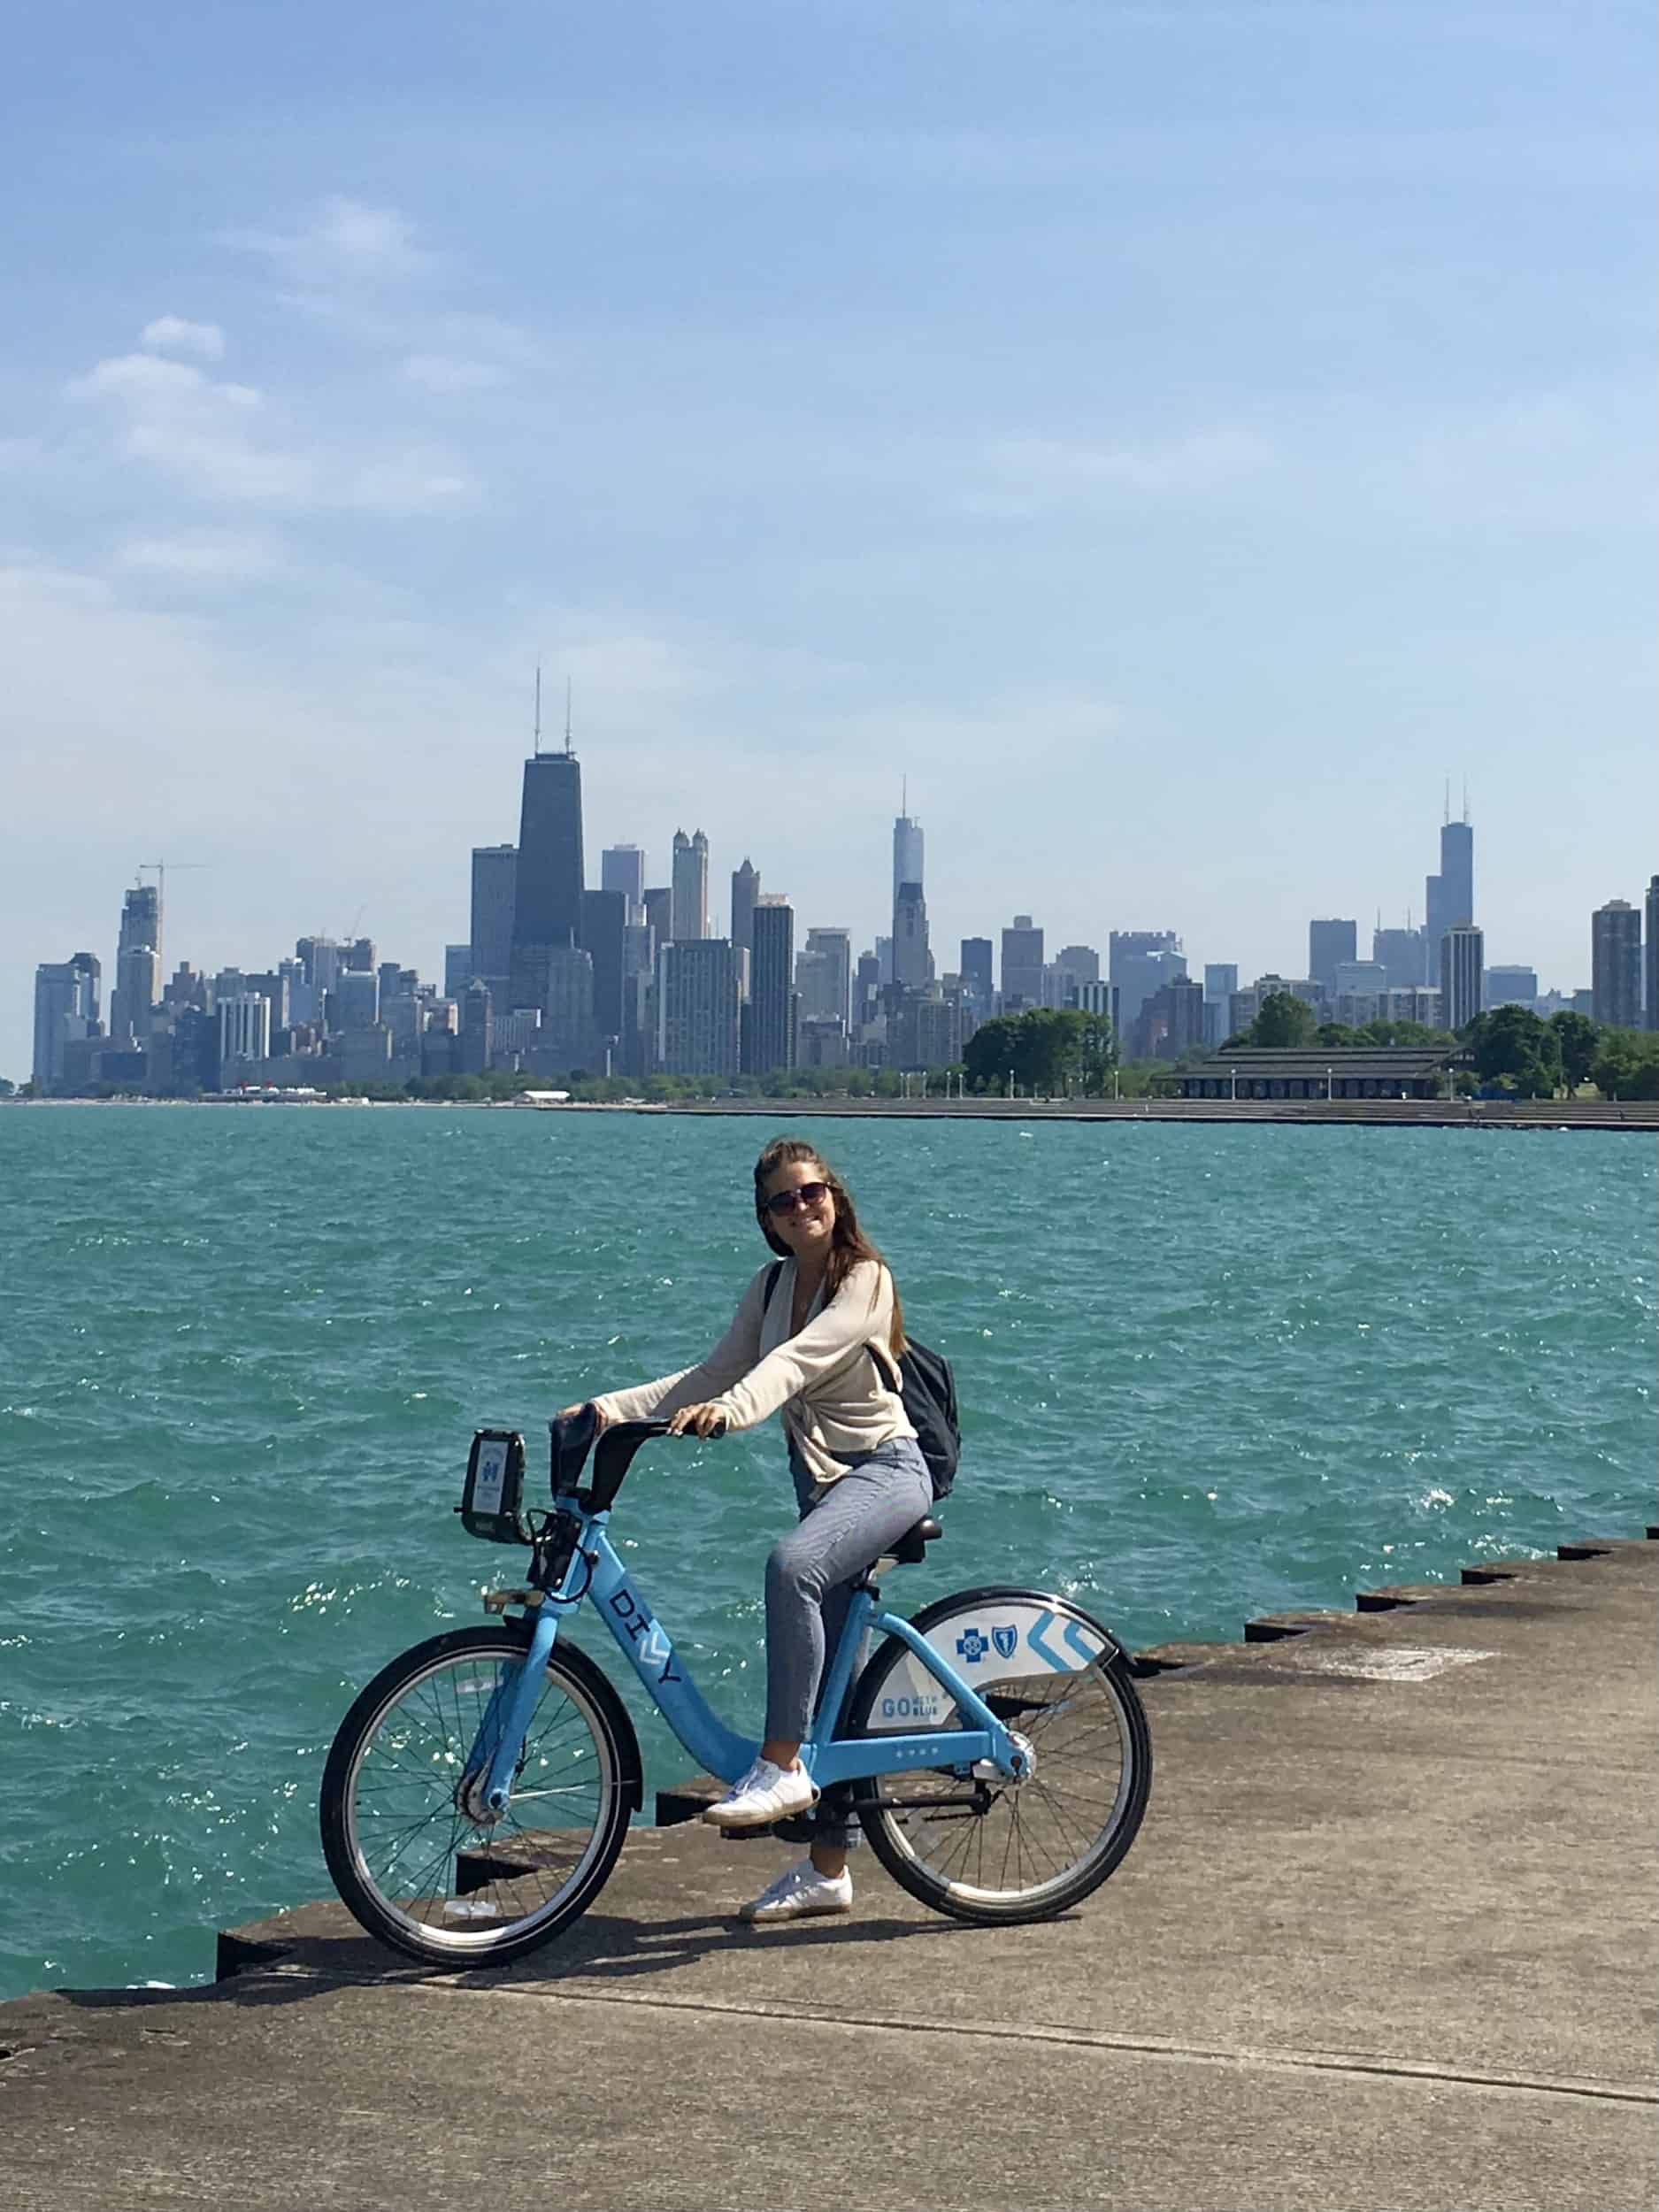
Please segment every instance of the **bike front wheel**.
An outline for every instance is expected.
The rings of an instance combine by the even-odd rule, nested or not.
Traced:
[[[879,1776],[862,1786],[859,1818],[878,1860],[902,1887],[935,1909],[964,1920],[1007,1924],[1048,1918],[1081,1901],[1109,1878],[1133,1841],[1147,1805],[1152,1767],[1150,1735],[1125,1655],[1104,1625],[1061,1596],[997,1586],[938,1600],[914,1617],[912,1624],[1030,1751],[1033,1771],[1023,1782],[952,1767]],[[957,1701],[905,1644],[891,1635],[878,1647],[859,1678],[847,1722],[851,1736],[964,1726]]]
[[[526,1660],[529,1632],[520,1624],[449,1631],[413,1647],[389,1663],[357,1697],[342,1724],[326,1765],[320,1802],[322,1841],[330,1872],[343,1901],[368,1933],[419,1960],[448,1967],[500,1964],[549,1940],[590,1904],[611,1872],[641,1794],[639,1748],[625,1709],[604,1675],[578,1647],[555,1647],[526,1732],[507,1809],[495,1820],[475,1818],[467,1808],[467,1764],[492,1701]]]

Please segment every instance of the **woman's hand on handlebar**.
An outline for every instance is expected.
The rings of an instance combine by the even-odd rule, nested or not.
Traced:
[[[562,1419],[572,1417],[587,1409],[591,1405],[595,1416],[596,1433],[602,1433],[608,1425],[608,1417],[595,1402],[590,1401],[579,1402],[561,1409],[557,1417]]]
[[[713,1403],[699,1403],[680,1409],[668,1418],[668,1430],[671,1434],[694,1433],[701,1439],[722,1435],[728,1426],[728,1417],[724,1409]]]

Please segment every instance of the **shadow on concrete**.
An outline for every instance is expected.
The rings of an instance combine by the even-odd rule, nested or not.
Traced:
[[[766,1949],[795,1952],[885,1947],[902,1939],[968,1938],[984,1931],[941,1916],[920,1921],[872,1916],[759,1928],[721,1914],[699,1913],[667,1920],[641,1920],[591,1911],[561,1936],[507,1966],[433,1967],[405,1960],[363,1934],[297,1930],[282,1939],[246,1945],[245,1955],[217,1981],[193,1988],[158,1990],[98,1989],[58,1992],[72,2007],[93,2011],[231,2001],[240,2005],[277,2007],[293,2004],[341,1983],[379,1987],[433,1984],[479,1989],[557,1990],[567,1979],[598,1985],[634,1983],[692,1963],[709,1954]]]

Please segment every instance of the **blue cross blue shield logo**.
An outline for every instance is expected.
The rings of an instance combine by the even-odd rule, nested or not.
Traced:
[[[1011,1658],[1017,1649],[1018,1640],[1018,1630],[1017,1624],[999,1624],[993,1627],[992,1640],[998,1655],[1004,1659]]]
[[[967,1629],[956,1641],[956,1653],[970,1664],[977,1663],[985,1657],[989,1647],[980,1630],[976,1626]]]

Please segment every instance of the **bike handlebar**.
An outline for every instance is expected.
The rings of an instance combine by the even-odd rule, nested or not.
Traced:
[[[596,1512],[610,1510],[635,1454],[643,1442],[672,1433],[666,1420],[649,1420],[613,1423],[601,1432],[593,1453],[593,1483],[587,1502],[590,1510]],[[726,1433],[724,1425],[714,1434]],[[695,1432],[681,1432],[695,1438]]]

